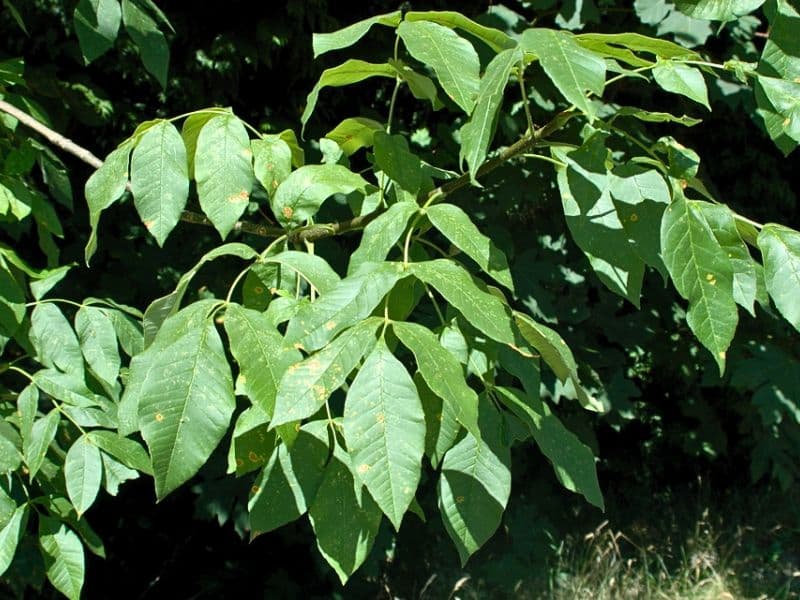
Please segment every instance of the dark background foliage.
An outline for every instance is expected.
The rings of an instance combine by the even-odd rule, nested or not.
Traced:
[[[308,524],[293,524],[248,543],[243,510],[249,481],[224,478],[224,456],[216,457],[194,482],[156,506],[149,479],[126,484],[117,498],[103,497],[92,512],[94,526],[106,543],[108,560],[89,560],[86,598],[125,598],[291,597],[418,597],[428,581],[427,598],[445,597],[461,575],[472,576],[476,588],[494,597],[515,597],[544,579],[562,539],[593,529],[603,519],[677,549],[701,506],[725,506],[744,523],[783,522],[787,538],[756,532],[749,541],[770,550],[778,561],[798,562],[789,544],[797,541],[800,522],[778,501],[798,493],[800,445],[800,343],[784,321],[762,314],[757,322],[743,313],[724,379],[687,328],[677,294],[654,272],[647,273],[641,311],[605,290],[567,236],[550,168],[529,162],[510,164],[492,173],[480,195],[463,190],[458,199],[510,256],[520,305],[558,328],[580,359],[594,368],[583,377],[613,408],[607,416],[588,416],[560,400],[562,417],[600,455],[599,478],[609,507],[605,516],[556,484],[549,466],[526,444],[514,451],[514,488],[502,528],[462,571],[436,514],[432,482],[423,482],[421,503],[431,517],[426,525],[411,517],[396,538],[386,526],[369,561],[343,591],[316,551]],[[231,106],[240,117],[268,131],[296,127],[308,93],[321,71],[341,57],[312,60],[311,32],[330,30],[397,7],[395,2],[373,0],[359,3],[289,0],[283,3],[172,0],[159,3],[174,25],[168,86],[163,91],[143,67],[131,41],[120,37],[114,50],[85,68],[70,20],[75,1],[37,0],[18,4],[31,35],[22,33],[6,10],[0,15],[1,58],[25,55],[29,91],[51,117],[53,127],[103,157],[144,120],[213,105]],[[616,88],[612,101],[704,117],[703,124],[686,129],[670,125],[641,127],[642,140],[671,134],[702,156],[701,174],[716,196],[750,218],[800,226],[795,157],[784,158],[764,133],[751,101],[734,83],[711,86],[713,114],[632,81]],[[100,248],[89,269],[81,265],[89,218],[80,191],[91,171],[71,157],[65,156],[76,192],[74,212],[58,207],[65,228],[61,261],[80,263],[59,290],[63,297],[106,296],[141,308],[173,287],[178,277],[218,241],[213,229],[181,224],[162,250],[146,235],[129,201],[103,218]],[[486,2],[414,2],[414,10],[450,8],[512,32],[534,18],[544,25],[567,23],[576,4],[596,7],[581,16],[587,31],[655,33],[626,2],[514,2],[490,9]],[[432,110],[408,96],[401,97],[395,121],[421,155],[457,169],[453,112]],[[346,116],[365,115],[386,120],[389,84],[366,83],[343,90],[326,89],[306,133],[306,150],[313,158],[315,142]],[[712,36],[705,47],[715,60],[757,57],[765,24],[739,19]],[[0,590],[18,592],[42,570],[33,548],[22,548],[14,575]],[[197,295],[221,290],[229,274],[223,261],[207,269],[189,293]],[[393,40],[388,31],[378,31],[357,45],[354,55],[389,55]],[[519,105],[500,123],[496,144],[509,144],[525,130]],[[533,117],[541,124],[556,98],[542,76],[527,82],[540,93]],[[33,264],[43,262],[33,234],[19,231],[16,246]],[[323,242],[328,256],[346,256],[356,243],[348,238]],[[554,400],[563,394],[556,381],[545,382]],[[28,589],[28,598],[51,593]],[[507,94],[507,107],[519,101]]]

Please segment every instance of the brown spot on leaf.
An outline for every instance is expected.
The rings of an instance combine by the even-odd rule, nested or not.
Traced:
[[[237,468],[240,468],[244,466],[244,461],[240,458],[236,458],[236,464]]]
[[[377,423],[382,424],[385,422],[385,415],[381,412],[380,412],[376,414],[375,419]]]
[[[465,501],[465,497],[463,496],[457,496],[456,498],[456,502],[459,504],[463,503]]]
[[[254,451],[250,451],[248,454],[248,458],[251,462],[255,463],[260,462],[260,457]]]
[[[292,208],[287,206],[282,209],[282,214],[287,218],[291,218],[294,212]]]
[[[634,223],[638,221],[639,218],[637,214],[636,213],[632,213],[629,220]]]
[[[253,485],[251,488],[251,492],[252,494],[256,494],[260,491],[260,487],[257,485]]]
[[[336,325],[337,324],[333,321],[327,321],[329,322],[325,323],[324,328],[329,331],[333,330]]]
[[[249,192],[245,190],[241,190],[241,191],[228,197],[227,200],[232,203],[237,203],[244,202],[248,201],[250,196]]]
[[[259,295],[264,293],[264,288],[261,286],[255,286],[253,290],[255,292],[253,293],[259,294]]]
[[[363,475],[370,469],[370,465],[363,463],[362,464],[358,466],[358,474]]]
[[[154,225],[155,225],[155,221],[151,220],[149,221],[144,221],[143,224],[146,228],[146,229],[151,230]]]
[[[162,413],[156,413],[155,418],[156,421],[158,422],[162,422],[164,419],[164,417]]]

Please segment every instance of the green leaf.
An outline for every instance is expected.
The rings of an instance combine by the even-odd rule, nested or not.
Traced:
[[[513,292],[514,287],[505,254],[495,246],[491,239],[481,233],[468,216],[461,208],[451,204],[439,204],[426,209],[426,214],[433,225],[438,230],[456,247],[472,258],[481,269],[496,281]]]
[[[360,82],[371,77],[385,77],[394,79],[397,75],[395,70],[390,64],[376,64],[354,59],[350,59],[340,65],[325,70],[307,97],[306,107],[301,117],[301,122],[303,131],[316,105],[320,90],[325,87],[341,87]]]
[[[636,107],[623,106],[616,109],[617,116],[629,116],[645,122],[661,123],[668,122],[672,122],[680,124],[687,127],[692,127],[702,122],[702,120],[683,115],[679,117],[670,113],[644,110]]]
[[[509,497],[511,487],[510,450],[501,440],[502,423],[499,414],[490,403],[485,402],[480,409],[480,428],[482,436],[479,440],[469,433],[445,454],[438,486],[439,506],[447,533],[455,544],[463,566],[471,555],[481,547],[494,533],[499,525]]]
[[[280,184],[271,200],[272,210],[281,225],[288,228],[297,227],[315,215],[324,201],[334,194],[349,194],[357,190],[366,195],[367,182],[361,176],[338,164],[305,165],[293,172]]]
[[[75,329],[77,333],[83,355],[92,371],[106,383],[113,385],[117,378],[121,363],[118,350],[115,327],[109,313],[114,311],[108,309],[89,306],[82,306],[75,315]]]
[[[800,233],[787,227],[771,223],[764,226],[758,237],[758,245],[762,252],[767,289],[781,314],[800,332],[800,279]]]
[[[379,262],[385,260],[390,251],[398,241],[405,230],[411,217],[420,209],[415,202],[405,201],[391,205],[388,210],[373,220],[364,228],[359,246],[351,255],[348,267],[348,275],[354,274],[363,265],[370,262]]]
[[[428,66],[434,71],[444,92],[467,114],[471,114],[478,93],[480,81],[480,62],[477,53],[472,45],[449,28],[430,21],[413,21],[405,20],[399,25],[397,32],[411,56]]]
[[[460,133],[462,143],[460,151],[460,160],[466,160],[472,184],[479,185],[476,178],[478,170],[485,160],[497,125],[499,110],[502,105],[504,92],[514,65],[521,61],[522,55],[518,48],[513,48],[502,52],[496,55],[489,64],[480,82],[476,104],[470,119],[462,128]]]
[[[234,473],[239,477],[262,467],[267,461],[276,444],[276,435],[274,431],[269,431],[268,424],[269,418],[258,405],[253,405],[241,412],[236,421],[228,454],[228,473]],[[236,392],[240,393],[238,381]]]
[[[9,519],[0,530],[0,576],[3,576],[11,564],[15,555],[17,546],[22,537],[27,520],[28,508],[28,503],[17,506]]]
[[[577,368],[577,364],[569,347],[561,336],[553,330],[535,321],[524,313],[514,312],[516,323],[522,336],[531,346],[537,350],[545,362],[562,383],[572,382],[581,405],[588,410],[603,411],[603,405],[599,401],[587,394],[581,385]]]
[[[333,32],[319,34],[313,33],[312,43],[314,59],[327,52],[349,47],[356,43],[376,24],[394,28],[398,26],[401,20],[401,11],[394,12],[378,15],[365,19]]]
[[[11,189],[0,183],[0,215],[8,217],[9,213],[18,221],[25,219],[31,212],[31,207],[17,197]]]
[[[82,373],[62,373],[54,369],[41,369],[35,373],[33,379],[39,389],[57,399],[77,407],[86,408],[100,406],[96,396],[87,388]]]
[[[533,398],[516,389],[496,387],[495,391],[500,399],[530,430],[539,448],[552,464],[559,481],[569,490],[583,495],[587,501],[596,506],[601,510],[605,510],[604,503],[597,477],[594,455],[589,447],[582,443],[578,437],[566,428],[545,403],[537,398]]]
[[[360,149],[372,146],[375,133],[383,130],[384,126],[378,122],[364,117],[346,118],[341,122],[332,130],[327,133],[325,137],[334,141],[339,145],[345,155],[350,156]]]
[[[221,257],[228,256],[235,256],[245,260],[256,259],[259,255],[251,246],[237,242],[230,242],[222,245],[208,252],[188,271],[181,277],[173,292],[155,300],[149,305],[144,315],[143,323],[145,348],[149,346],[165,319],[177,313],[184,295],[191,281],[204,264]]]
[[[587,90],[601,97],[604,89],[606,69],[605,61],[592,50],[588,50],[576,42],[575,37],[567,32],[536,28],[527,30],[520,36],[520,44],[525,51],[533,53],[540,61],[545,72],[562,95],[588,117],[591,123],[595,116],[595,108],[586,95]]]
[[[344,451],[337,445],[333,448],[333,455],[327,466],[313,502],[309,508],[309,517],[317,539],[318,548],[328,563],[333,567],[343,584],[368,556],[376,538],[382,517],[381,510],[369,494],[361,486],[357,486],[353,476],[349,459]]]
[[[652,72],[657,84],[666,91],[682,95],[691,99],[703,105],[710,110],[707,87],[701,71],[697,68],[676,62],[660,60]]]
[[[415,263],[408,266],[415,277],[434,288],[476,328],[491,338],[501,343],[514,343],[513,323],[509,309],[501,300],[487,289],[485,284],[471,275],[462,267],[453,261],[445,258],[431,261]]]
[[[253,403],[261,408],[268,418],[272,417],[278,385],[281,377],[291,365],[300,361],[302,357],[299,351],[284,346],[282,337],[272,324],[267,316],[262,313],[242,307],[236,304],[229,304],[226,310],[224,324],[229,340],[230,350],[239,365],[240,371],[238,382],[241,392],[247,395]]]
[[[466,383],[462,367],[452,353],[445,349],[434,334],[423,326],[413,323],[392,322],[392,329],[402,344],[414,354],[419,374],[432,392],[442,400],[444,404],[442,411],[453,415],[474,437],[479,439],[481,435],[478,425],[478,396]]]
[[[675,0],[676,8],[691,18],[724,21],[731,21],[741,16],[746,15],[756,10],[763,4],[765,0]]]
[[[67,493],[79,517],[93,504],[99,491],[102,477],[102,464],[99,448],[84,434],[74,442],[67,453],[64,465],[64,471]]]
[[[182,138],[175,127],[169,122],[163,121],[147,129],[133,151],[131,161],[131,186],[137,211],[145,226],[161,246],[178,222],[188,199],[189,186],[186,153]]]
[[[800,143],[800,82],[786,80],[758,75],[757,80],[757,88],[762,92],[770,104],[760,102],[758,103],[771,137],[775,139],[781,135],[786,135],[796,143]],[[764,112],[777,114],[777,119],[768,119]]]
[[[664,261],[677,290],[690,303],[686,321],[701,343],[710,350],[722,372],[724,368],[727,349],[733,338],[738,320],[736,305],[733,298],[732,269],[731,261],[719,244],[705,220],[698,213],[698,202],[687,201],[680,193],[664,213],[661,231],[661,242]]]
[[[79,343],[71,326],[57,305],[53,303],[41,303],[36,305],[32,313],[30,335],[31,342],[37,351],[37,360],[46,367],[57,368],[65,372],[83,374],[83,359]]]
[[[39,541],[48,579],[53,585],[58,590],[71,600],[79,600],[84,580],[85,569],[83,547],[79,537],[63,523],[47,516],[39,516]]]
[[[21,448],[20,439],[13,427],[5,422],[0,422],[0,475],[7,475],[18,469],[22,462]],[[0,488],[0,500],[2,500],[2,488]],[[2,521],[0,518],[0,529],[3,525]]]
[[[198,138],[194,164],[198,196],[201,207],[224,239],[247,208],[254,181],[253,160],[249,137],[245,128],[241,121],[233,114],[215,116],[203,126]]]
[[[131,439],[123,437],[111,431],[98,430],[94,430],[88,433],[88,437],[91,442],[104,452],[110,455],[127,467],[148,474],[152,474],[152,470],[149,457],[143,447],[137,442]]]
[[[211,110],[205,110],[191,115],[184,121],[181,131],[181,136],[183,140],[187,155],[188,175],[190,179],[195,179],[195,161],[198,139],[201,131],[208,122],[215,117],[220,115],[221,109],[215,109]],[[231,111],[224,111],[229,113]]]
[[[758,280],[764,276],[760,266],[753,260],[745,243],[738,230],[734,214],[727,206],[702,202],[694,204],[698,211],[698,215],[702,217],[713,233],[722,250],[726,253],[731,262],[733,277],[733,297],[736,303],[745,308],[749,313],[755,317],[754,304],[758,295]]]
[[[99,57],[112,48],[117,37],[122,15],[119,0],[81,0],[74,11],[73,18],[74,25],[84,59],[87,64]]]
[[[558,167],[557,180],[567,225],[574,240],[585,254],[598,277],[609,289],[625,298],[638,307],[644,273],[644,262],[639,258],[617,213],[610,192],[611,177],[608,171],[609,150],[605,146],[605,134],[596,132],[579,148],[570,152],[561,148],[552,150],[554,155],[565,167]]]
[[[194,475],[209,457],[227,430],[235,405],[235,401],[231,376],[224,348],[213,321],[207,318],[197,324],[197,313],[185,310],[167,320],[150,349],[144,369],[132,362],[129,386],[138,386],[138,420],[142,435],[148,445],[152,459],[157,498],[161,499]]]
[[[137,471],[129,468],[105,453],[101,453],[101,459],[103,471],[102,485],[109,495],[116,496],[121,485],[127,481],[136,479],[140,476]],[[81,521],[81,523],[86,523],[86,521]]]
[[[85,196],[89,208],[91,233],[85,249],[85,259],[87,266],[97,247],[97,229],[101,213],[123,195],[125,191],[129,175],[129,159],[133,146],[132,142],[126,141],[108,155],[99,169],[94,172],[85,185]]]
[[[438,468],[445,454],[454,444],[461,430],[461,425],[458,420],[453,403],[444,401],[430,389],[419,370],[413,377],[423,407],[426,425],[425,452],[428,457],[433,468]],[[473,428],[477,431],[477,416]],[[477,414],[477,401],[475,409]]]
[[[515,42],[510,36],[500,30],[477,23],[458,12],[452,11],[410,11],[405,14],[405,21],[429,21],[446,27],[461,29],[483,42],[496,53],[514,46]]]
[[[19,330],[27,311],[25,304],[26,300],[25,292],[5,261],[0,256],[0,340],[11,337]],[[0,352],[4,345],[0,342]]]
[[[373,269],[344,279],[314,302],[302,306],[290,321],[285,334],[285,341],[299,346],[308,353],[324,346],[340,331],[366,318],[399,280],[408,274],[402,270],[402,265],[395,263],[378,263]]]
[[[250,142],[254,160],[254,175],[264,188],[270,197],[274,194],[279,185],[290,175],[292,166],[292,151],[288,144],[277,135],[270,135]]]
[[[282,443],[275,448],[267,464],[256,481],[248,505],[250,517],[251,538],[273,530],[295,520],[304,514],[316,497],[317,491],[324,476],[329,453],[327,442],[326,422],[314,421],[303,426],[291,448]]]
[[[422,164],[418,156],[410,152],[406,138],[400,135],[390,135],[378,130],[374,135],[374,149],[375,165],[405,191],[417,195],[423,182]]]
[[[167,84],[167,74],[170,54],[168,45],[165,37],[153,19],[142,10],[131,0],[122,0],[122,17],[127,31],[136,45],[146,70],[155,77],[164,90]]]
[[[671,201],[669,189],[661,174],[656,169],[648,169],[633,163],[628,163],[614,170],[610,177],[609,188],[618,217],[636,254],[648,265],[658,270],[666,280],[667,272],[661,257],[660,234],[660,226],[664,211]]]
[[[132,357],[140,353],[144,350],[144,340],[141,326],[133,321],[121,311],[107,309],[107,314],[111,320],[113,326],[120,346],[127,355]]]
[[[364,355],[369,352],[374,342],[375,331],[382,322],[380,318],[369,318],[346,330],[321,350],[302,361],[288,368],[279,382],[271,428],[310,417],[322,407],[329,396],[345,382],[347,377],[356,367]]]
[[[262,259],[264,264],[277,264],[286,267],[295,272],[322,294],[326,294],[335,288],[340,283],[340,278],[327,261],[319,256],[297,251],[289,250],[267,256]]]
[[[343,425],[345,439],[355,471],[370,493],[397,530],[415,494],[421,475],[421,461],[425,448],[425,423],[422,405],[411,377],[381,339],[366,358],[348,391],[345,403]]]
[[[621,60],[633,66],[639,67],[651,65],[654,61],[649,59],[643,59],[633,52],[640,52],[652,55],[656,58],[669,59],[681,57],[696,60],[701,60],[701,55],[685,47],[663,39],[655,38],[635,33],[626,33],[613,34],[591,33],[576,34],[574,39],[583,47],[602,55]]]

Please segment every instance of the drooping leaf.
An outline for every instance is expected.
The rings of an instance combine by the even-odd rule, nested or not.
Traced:
[[[326,423],[321,421],[312,421],[301,428],[297,438],[290,449],[284,444],[278,445],[274,450],[269,461],[256,481],[248,504],[252,537],[271,531],[302,516],[313,502],[324,475],[329,452],[325,430]]]
[[[37,360],[46,367],[57,368],[65,372],[83,374],[83,358],[78,340],[70,324],[57,305],[53,303],[40,303],[34,309],[31,316],[30,340],[37,351]]]
[[[132,142],[127,141],[110,153],[99,169],[90,177],[85,186],[85,195],[89,209],[91,233],[85,249],[85,260],[88,264],[97,247],[97,229],[101,213],[123,195],[127,184],[129,175],[129,159],[133,146]]]
[[[758,237],[758,245],[762,252],[767,289],[781,314],[800,332],[800,259],[800,233],[787,227],[771,223],[764,226]]]
[[[725,364],[726,352],[735,332],[738,321],[737,309],[733,296],[732,267],[730,259],[721,247],[705,220],[697,214],[696,203],[678,195],[664,213],[661,232],[662,256],[677,290],[690,303],[686,321],[701,343],[710,350],[722,373]]]
[[[759,102],[759,106],[771,137],[775,139],[782,135],[788,136],[795,144],[800,143],[800,82],[781,79],[759,75],[757,79],[757,91],[761,91],[769,103]],[[755,98],[759,99],[760,95],[757,93]],[[777,118],[769,116],[777,114]]]
[[[47,577],[54,587],[71,600],[79,600],[83,586],[85,570],[83,546],[78,535],[64,524],[48,516],[39,516],[39,542],[45,565]]]
[[[453,261],[446,258],[411,264],[409,269],[416,277],[436,290],[476,328],[491,338],[501,343],[514,343],[513,323],[509,309],[499,298],[487,290],[485,284],[472,276],[462,267]]]
[[[444,106],[439,99],[437,88],[435,84],[431,78],[416,71],[410,66],[399,59],[389,59],[389,64],[393,66],[397,72],[397,76],[408,86],[409,90],[415,98],[422,100],[426,100],[430,102],[433,110],[438,110]]]
[[[75,29],[84,59],[87,64],[101,56],[113,46],[117,36],[122,17],[121,7],[118,0],[81,0],[74,10],[73,19]]]
[[[479,185],[476,178],[478,170],[485,160],[496,129],[499,111],[502,104],[504,91],[514,65],[520,63],[522,56],[520,49],[515,48],[502,51],[493,58],[480,81],[476,103],[470,119],[461,129],[461,139],[460,160],[466,160],[472,184]]]
[[[312,43],[315,59],[326,52],[346,48],[351,46],[360,40],[373,26],[377,24],[389,27],[397,27],[401,20],[401,11],[394,12],[378,15],[365,19],[333,32],[327,33],[313,33]]]
[[[352,472],[349,457],[337,444],[333,449],[333,455],[325,468],[325,472],[314,499],[308,509],[309,517],[317,539],[318,548],[328,563],[333,567],[343,584],[349,577],[365,560],[373,546],[382,517],[381,510],[366,490],[360,486],[356,486]]]
[[[382,320],[377,318],[369,318],[346,330],[321,350],[289,368],[279,382],[271,428],[312,416],[321,408],[330,395],[344,383],[347,377],[373,345],[375,332]]]
[[[334,141],[340,146],[345,155],[350,156],[359,149],[372,146],[374,136],[377,131],[382,131],[384,126],[380,123],[374,120],[363,117],[346,118],[341,122],[332,130],[327,133],[325,137]]]
[[[271,135],[264,138],[250,141],[254,160],[254,175],[264,188],[270,197],[274,194],[279,185],[290,175],[292,164],[292,154],[291,149],[287,143],[277,135]]]
[[[283,374],[289,367],[302,359],[301,353],[293,348],[284,346],[282,337],[263,313],[244,308],[236,304],[230,304],[226,310],[224,325],[229,339],[230,349],[240,368],[239,384],[241,391],[263,410],[268,418],[272,417],[278,385]]]
[[[67,493],[79,517],[93,504],[100,487],[102,476],[102,464],[99,448],[84,434],[74,442],[67,453],[64,465],[64,476],[66,484]]]
[[[370,270],[345,278],[316,301],[302,306],[291,320],[286,330],[285,339],[287,343],[297,344],[308,352],[321,348],[333,338],[337,333],[369,316],[370,314],[397,282],[408,274],[399,263],[380,263]]]
[[[598,277],[608,288],[638,306],[644,272],[644,263],[635,250],[615,209],[610,190],[611,179],[607,164],[609,152],[605,145],[603,133],[595,133],[577,150],[554,149],[553,154],[566,166],[558,168],[557,180],[567,225],[574,240],[585,254]]]
[[[509,497],[511,487],[510,450],[501,440],[501,420],[496,408],[485,402],[480,409],[480,422],[481,438],[477,439],[469,433],[446,453],[442,465],[442,473],[438,484],[439,506],[446,531],[457,548],[462,564],[492,536],[499,525]]]
[[[143,63],[148,72],[154,76],[164,90],[167,84],[167,75],[170,53],[166,39],[154,20],[131,0],[122,0],[122,16],[125,27],[138,49]]]
[[[525,51],[533,53],[539,60],[545,72],[562,95],[588,117],[591,122],[595,116],[595,109],[586,95],[587,90],[601,96],[605,85],[606,66],[603,59],[594,52],[583,47],[576,42],[574,36],[566,32],[547,29],[536,28],[526,30],[520,38],[520,44]]]
[[[481,233],[466,213],[460,208],[451,204],[438,204],[427,209],[426,214],[433,225],[454,245],[475,261],[481,269],[496,281],[513,292],[514,287],[505,254],[495,246],[491,239]]]
[[[761,267],[753,260],[745,243],[742,239],[737,227],[734,215],[730,209],[722,204],[696,203],[694,207],[698,209],[696,213],[704,219],[716,238],[721,248],[728,256],[731,262],[733,277],[733,297],[737,304],[745,308],[751,315],[755,316],[754,305],[758,295],[758,280],[763,277],[763,272],[759,273]]]
[[[454,355],[444,348],[434,334],[423,326],[413,323],[393,322],[392,329],[402,344],[410,350],[414,355],[419,373],[432,392],[441,399],[445,406],[442,410],[452,414],[475,438],[480,439],[481,434],[478,425],[478,396],[466,383],[463,370]]]
[[[603,55],[624,61],[632,66],[640,67],[652,64],[655,60],[641,58],[635,52],[645,53],[666,60],[681,57],[696,60],[701,60],[701,56],[696,52],[668,40],[651,37],[635,33],[627,32],[625,33],[606,34],[598,33],[584,33],[575,35],[575,40],[582,46]]]
[[[102,485],[109,495],[114,496],[118,495],[119,487],[125,482],[139,478],[139,473],[135,470],[130,468],[103,452],[101,452],[102,472]],[[81,521],[82,524],[87,521]]]
[[[430,67],[436,74],[438,80],[444,91],[465,113],[470,114],[475,104],[480,84],[480,63],[477,53],[472,45],[449,28],[430,21],[416,21],[404,20],[397,29],[398,34],[403,41],[409,53],[416,59]]]
[[[757,9],[763,4],[765,0],[675,0],[675,5],[680,11],[689,16],[698,19],[703,19],[723,21],[731,21],[741,16],[749,14]]]
[[[619,116],[629,116],[647,122],[661,123],[668,122],[677,123],[687,127],[692,127],[702,122],[702,120],[685,115],[677,116],[667,112],[651,111],[629,106],[622,106],[617,109],[616,114]]]
[[[131,159],[131,186],[136,208],[143,223],[161,247],[178,222],[188,199],[189,185],[186,152],[181,136],[171,123],[163,121],[146,130],[133,151]]]
[[[652,71],[654,79],[659,86],[666,91],[682,95],[703,105],[710,110],[707,87],[701,71],[695,67],[671,61],[659,61],[657,65]]]
[[[266,413],[257,405],[252,405],[241,413],[236,420],[228,453],[228,473],[234,473],[239,477],[258,469],[265,465],[276,445],[277,438],[275,431],[269,431],[269,419]],[[241,379],[237,383],[237,395],[241,392],[239,386]]]
[[[391,249],[398,241],[405,230],[412,215],[416,213],[419,209],[418,205],[412,202],[405,201],[394,204],[385,212],[372,221],[364,228],[359,246],[351,255],[348,267],[348,275],[357,272],[360,266],[370,262],[379,262],[385,260]]]
[[[396,75],[395,69],[390,65],[385,63],[381,64],[370,63],[355,59],[350,59],[340,65],[325,70],[307,97],[306,107],[301,117],[301,122],[303,131],[315,107],[321,90],[325,87],[340,87],[360,82],[371,77],[385,77],[394,79]]]
[[[537,398],[533,398],[517,389],[498,387],[494,389],[500,399],[529,429],[541,451],[551,462],[558,478],[564,486],[574,492],[582,494],[589,502],[604,511],[604,504],[596,473],[595,458],[590,448],[581,442],[577,436],[567,429],[544,402]]]
[[[233,114],[214,116],[203,127],[198,137],[194,163],[199,201],[204,212],[224,239],[247,207],[255,178],[253,167],[253,153],[250,148],[250,139],[242,122]]]
[[[271,200],[271,207],[276,218],[284,227],[291,228],[297,227],[315,215],[324,201],[334,194],[349,194],[358,190],[366,195],[367,182],[361,176],[338,164],[325,164],[323,165],[308,165],[295,170],[280,184]]]
[[[16,507],[8,520],[0,530],[0,576],[3,576],[12,562],[19,542],[25,529],[28,511],[28,503]]]
[[[412,378],[381,339],[366,358],[348,391],[344,411],[343,427],[348,449],[355,471],[381,509],[398,530],[402,519],[415,495],[421,474],[421,461],[425,448],[425,423],[423,409]]]
[[[117,378],[121,364],[117,344],[116,333],[113,322],[109,314],[110,310],[91,306],[82,306],[75,315],[75,329],[77,333],[83,355],[92,371],[105,382],[113,385]]]
[[[151,454],[157,497],[161,499],[191,477],[204,464],[227,430],[235,405],[232,379],[222,343],[214,323],[207,318],[196,324],[197,315],[187,310],[185,316],[180,312],[166,321],[174,321],[169,328],[165,322],[147,355],[146,369],[132,364],[129,386],[138,386],[138,423]]]
[[[421,161],[416,155],[410,152],[406,138],[400,135],[390,135],[378,130],[374,135],[374,154],[376,166],[405,191],[415,195],[419,191],[423,181],[423,175]]]
[[[127,467],[147,474],[151,474],[152,470],[149,457],[143,447],[137,442],[131,439],[123,437],[111,431],[98,430],[94,430],[88,433],[88,437],[92,444],[113,457]]]
[[[537,350],[547,365],[560,380],[565,383],[569,381],[573,384],[579,401],[584,408],[596,411],[603,411],[603,405],[585,391],[580,383],[577,365],[571,350],[564,340],[557,332],[535,321],[524,313],[514,312],[516,323],[524,340]]]
[[[263,258],[264,264],[275,264],[286,267],[295,272],[304,280],[314,287],[321,294],[326,294],[335,288],[340,283],[340,278],[326,260],[319,256],[297,251],[289,250],[269,255]]]

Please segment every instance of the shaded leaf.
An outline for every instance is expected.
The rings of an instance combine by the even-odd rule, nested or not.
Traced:
[[[52,518],[45,516],[39,516],[39,541],[45,565],[47,577],[56,589],[72,600],[79,600],[83,586],[85,569],[83,547],[78,535],[64,524]]]
[[[695,67],[671,61],[660,61],[652,71],[654,79],[659,86],[666,91],[682,95],[703,105],[710,110],[707,87],[701,71]]]
[[[800,332],[800,271],[800,233],[787,227],[771,223],[764,226],[758,237],[758,245],[762,252],[767,289],[781,314]]]
[[[102,55],[113,46],[117,36],[122,17],[121,7],[118,0],[81,0],[76,7],[73,14],[73,22],[84,59],[88,64]]]
[[[143,63],[148,72],[154,76],[163,89],[167,84],[167,75],[170,53],[166,38],[158,28],[154,20],[131,0],[122,0],[122,16],[125,27],[138,49]]]

